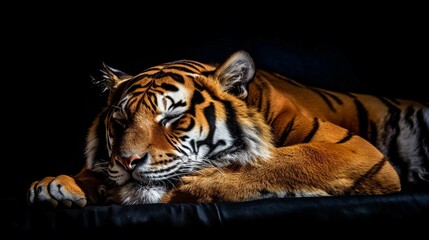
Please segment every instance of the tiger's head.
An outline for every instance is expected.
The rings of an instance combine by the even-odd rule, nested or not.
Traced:
[[[118,70],[105,66],[103,84],[109,92],[107,105],[98,116],[89,131],[86,152],[89,169],[106,171],[112,183],[119,186],[131,181],[146,183],[172,181],[182,176],[208,166],[220,166],[231,163],[254,163],[269,157],[272,144],[271,130],[262,117],[256,110],[248,107],[244,101],[248,95],[248,85],[254,77],[255,71],[253,60],[245,51],[239,51],[230,56],[225,62],[216,66],[189,60],[182,60],[151,67],[132,77]]]

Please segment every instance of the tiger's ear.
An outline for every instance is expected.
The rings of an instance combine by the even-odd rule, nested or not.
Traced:
[[[243,99],[247,97],[248,92],[247,90],[248,84],[253,78],[255,74],[255,68],[253,60],[247,52],[243,51],[238,51],[233,54],[223,63],[215,70],[214,77],[218,80],[225,91],[235,95],[240,98]]]
[[[101,91],[104,92],[109,91],[117,87],[121,82],[130,78],[131,78],[131,76],[119,70],[113,68],[103,63],[103,66],[101,70],[100,70],[102,74],[101,79],[93,79],[94,84],[95,84],[99,86]]]

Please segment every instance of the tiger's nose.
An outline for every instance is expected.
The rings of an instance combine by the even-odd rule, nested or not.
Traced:
[[[119,156],[117,156],[115,158],[116,160],[121,163],[121,164],[127,171],[131,171],[136,165],[143,163],[147,161],[147,154],[145,154],[142,158],[141,156],[137,154],[134,154],[127,157]]]

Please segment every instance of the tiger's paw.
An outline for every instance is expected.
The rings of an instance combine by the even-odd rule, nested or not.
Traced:
[[[50,208],[63,207],[73,207],[71,206],[83,207],[87,204],[87,200],[84,191],[80,188],[72,177],[65,175],[60,175],[56,177],[46,177],[39,181],[34,181],[31,185],[28,191],[27,196],[27,200],[29,205],[34,206],[38,206]]]

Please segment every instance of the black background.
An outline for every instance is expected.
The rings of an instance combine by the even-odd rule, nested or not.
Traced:
[[[163,6],[143,8],[136,12],[129,12],[122,9],[106,12],[102,9],[85,10],[85,6],[76,8],[59,7],[51,11],[32,11],[32,6],[25,10],[32,13],[23,12],[6,21],[3,30],[2,57],[3,61],[2,86],[3,119],[2,166],[3,197],[24,199],[27,188],[31,182],[44,176],[63,173],[76,174],[84,164],[83,155],[86,131],[101,104],[98,92],[91,84],[91,76],[96,76],[102,62],[133,75],[149,66],[168,61],[185,58],[203,61],[221,61],[237,50],[244,49],[253,56],[257,67],[277,71],[304,83],[336,90],[352,91],[428,101],[427,85],[427,30],[418,6],[381,6],[375,10],[372,5],[359,8],[341,6],[338,10],[325,11],[317,8],[311,12],[298,13],[292,8],[278,9],[274,6],[256,7],[252,12],[242,9],[223,11],[204,9],[188,11],[172,8],[168,12]]]

